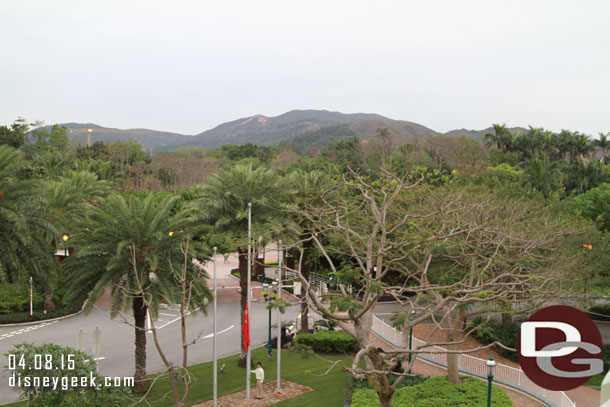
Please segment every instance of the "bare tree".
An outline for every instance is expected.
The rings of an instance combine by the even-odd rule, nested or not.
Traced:
[[[394,391],[407,374],[392,371],[408,353],[429,352],[432,345],[448,346],[449,379],[457,384],[457,354],[477,351],[491,345],[464,350],[455,349],[470,333],[459,339],[455,333],[460,330],[466,316],[494,309],[499,304],[539,304],[561,290],[560,282],[570,267],[563,250],[562,239],[579,232],[569,221],[554,219],[547,210],[534,203],[501,198],[487,192],[460,192],[447,188],[432,189],[420,181],[410,183],[407,176],[400,178],[386,172],[376,179],[369,179],[352,171],[319,192],[322,205],[312,206],[300,213],[313,225],[311,236],[294,244],[302,248],[310,240],[317,246],[339,282],[338,292],[320,298],[302,272],[303,260],[296,270],[307,294],[308,304],[325,317],[338,322],[339,326],[357,340],[360,348],[352,365],[343,367],[358,378],[367,378],[378,394],[381,406],[390,406]],[[370,342],[374,308],[382,295],[391,295],[404,306],[404,311],[396,315],[406,334],[412,326],[431,321],[435,326],[425,344],[412,350],[402,348],[385,351]],[[447,331],[447,340],[433,341],[434,332]],[[348,283],[356,288],[352,294],[346,287]],[[399,376],[391,385],[389,380],[391,375]],[[363,359],[367,368],[357,367]],[[407,371],[415,362],[413,357]]]
[[[192,313],[200,310],[205,313],[206,309],[202,304],[202,298],[211,299],[211,294],[205,283],[209,276],[200,263],[192,258],[189,254],[189,247],[190,239],[187,235],[181,246],[184,258],[180,268],[175,270],[173,259],[167,259],[175,285],[176,290],[169,290],[165,300],[167,304],[177,304],[180,316],[180,325],[182,356],[182,362],[178,364],[169,359],[159,340],[158,333],[159,329],[156,325],[154,318],[149,318],[149,327],[144,329],[136,326],[128,321],[123,314],[118,313],[123,322],[135,328],[152,333],[153,340],[158,353],[166,368],[165,373],[156,377],[155,382],[167,374],[170,384],[174,405],[178,407],[186,406],[191,379],[187,369],[188,363],[188,347],[195,344],[203,335],[203,331],[199,332],[193,339],[188,339],[186,318]],[[137,267],[136,252],[134,248],[131,252],[133,271],[133,277],[136,283],[134,289],[128,295],[141,298],[146,309],[152,309],[151,299],[141,281],[141,277]],[[147,279],[154,285],[158,279],[152,271]],[[153,385],[148,390],[141,400],[145,399]],[[177,383],[181,378],[181,386]],[[171,295],[177,293],[177,298]]]

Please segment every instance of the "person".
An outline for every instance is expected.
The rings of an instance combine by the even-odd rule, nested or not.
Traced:
[[[258,361],[256,365],[258,367],[250,372],[255,374],[257,384],[256,389],[256,398],[259,399],[263,399],[263,387],[264,375],[264,371],[262,368],[262,363]]]
[[[223,254],[224,258],[224,263],[228,263],[229,261],[228,262],[229,253],[225,253]]]

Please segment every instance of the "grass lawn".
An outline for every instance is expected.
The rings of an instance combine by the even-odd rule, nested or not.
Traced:
[[[583,385],[597,389],[600,389],[603,380],[605,376],[605,374],[600,374],[592,377]]]
[[[345,363],[351,365],[353,358],[348,356],[325,356],[323,360],[316,356],[305,358],[298,354],[284,350],[282,354],[282,378],[311,387],[314,391],[277,404],[279,406],[302,407],[314,405],[343,405],[344,399],[343,389],[349,374],[337,366],[326,376],[321,376],[330,366],[332,361],[343,359]],[[189,406],[212,399],[212,361],[202,364],[191,366],[189,370],[193,380],[190,385],[189,394]],[[218,366],[226,365],[225,374],[218,374],[218,392],[219,396],[245,389],[245,369],[237,367],[237,362],[239,354],[218,360]],[[145,403],[138,405],[165,406],[172,406],[172,399],[170,389],[169,380],[165,377],[156,383]],[[274,361],[268,361],[266,348],[258,348],[251,351],[254,363],[261,360],[265,373],[265,381],[275,381],[277,362],[274,351]],[[11,407],[24,407],[28,404],[24,401],[7,405]],[[254,374],[250,382],[255,383]]]
[[[346,356],[334,356],[326,357],[331,363],[314,356],[304,358],[300,355],[289,351],[283,351],[281,360],[282,364],[281,378],[312,387],[316,391],[279,403],[278,406],[300,406],[321,405],[343,405],[344,396],[343,389],[349,374],[336,366],[328,376],[321,376],[330,366],[332,361],[342,359],[350,365],[353,358]],[[190,386],[189,395],[189,406],[212,399],[212,363],[209,362],[193,366],[189,370],[193,380]],[[225,374],[218,374],[218,394],[221,395],[240,391],[245,389],[245,369],[237,367],[237,361],[240,355],[236,355],[219,360],[218,365],[226,364]],[[265,372],[265,381],[275,381],[277,360],[268,361],[265,347],[252,350],[252,362],[262,361]],[[164,394],[170,391],[169,381],[165,379],[155,385],[146,401],[153,406],[171,406],[171,400],[161,400]],[[253,374],[250,381],[255,382]]]

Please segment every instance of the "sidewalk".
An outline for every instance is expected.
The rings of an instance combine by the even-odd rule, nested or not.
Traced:
[[[255,384],[251,387],[250,400],[246,402],[245,397],[246,390],[226,395],[218,398],[217,403],[217,407],[265,407],[284,400],[289,399],[313,390],[311,388],[299,384],[284,380],[281,381],[281,394],[275,395],[276,381],[272,380],[263,384],[263,388],[264,398],[260,400],[255,399],[256,392],[256,388]],[[213,407],[213,401],[209,400],[200,404],[194,405],[194,407]]]

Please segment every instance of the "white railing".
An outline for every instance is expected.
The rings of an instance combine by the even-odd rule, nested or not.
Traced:
[[[494,371],[494,379],[507,386],[532,395],[551,406],[560,407],[576,407],[575,403],[562,391],[551,391],[543,388],[535,384],[520,369],[502,364],[497,364]],[[403,333],[383,321],[376,316],[373,316],[372,330],[383,339],[400,348],[405,348],[405,339]],[[460,371],[470,374],[485,378],[487,374],[486,360],[478,358],[465,354],[458,354],[458,367]],[[446,367],[447,365],[447,356],[446,349],[436,346],[429,346],[424,349],[433,352],[442,352],[440,353],[419,353],[417,357],[430,362]],[[413,337],[412,342],[412,348],[416,349],[421,346],[425,345],[425,342]]]

